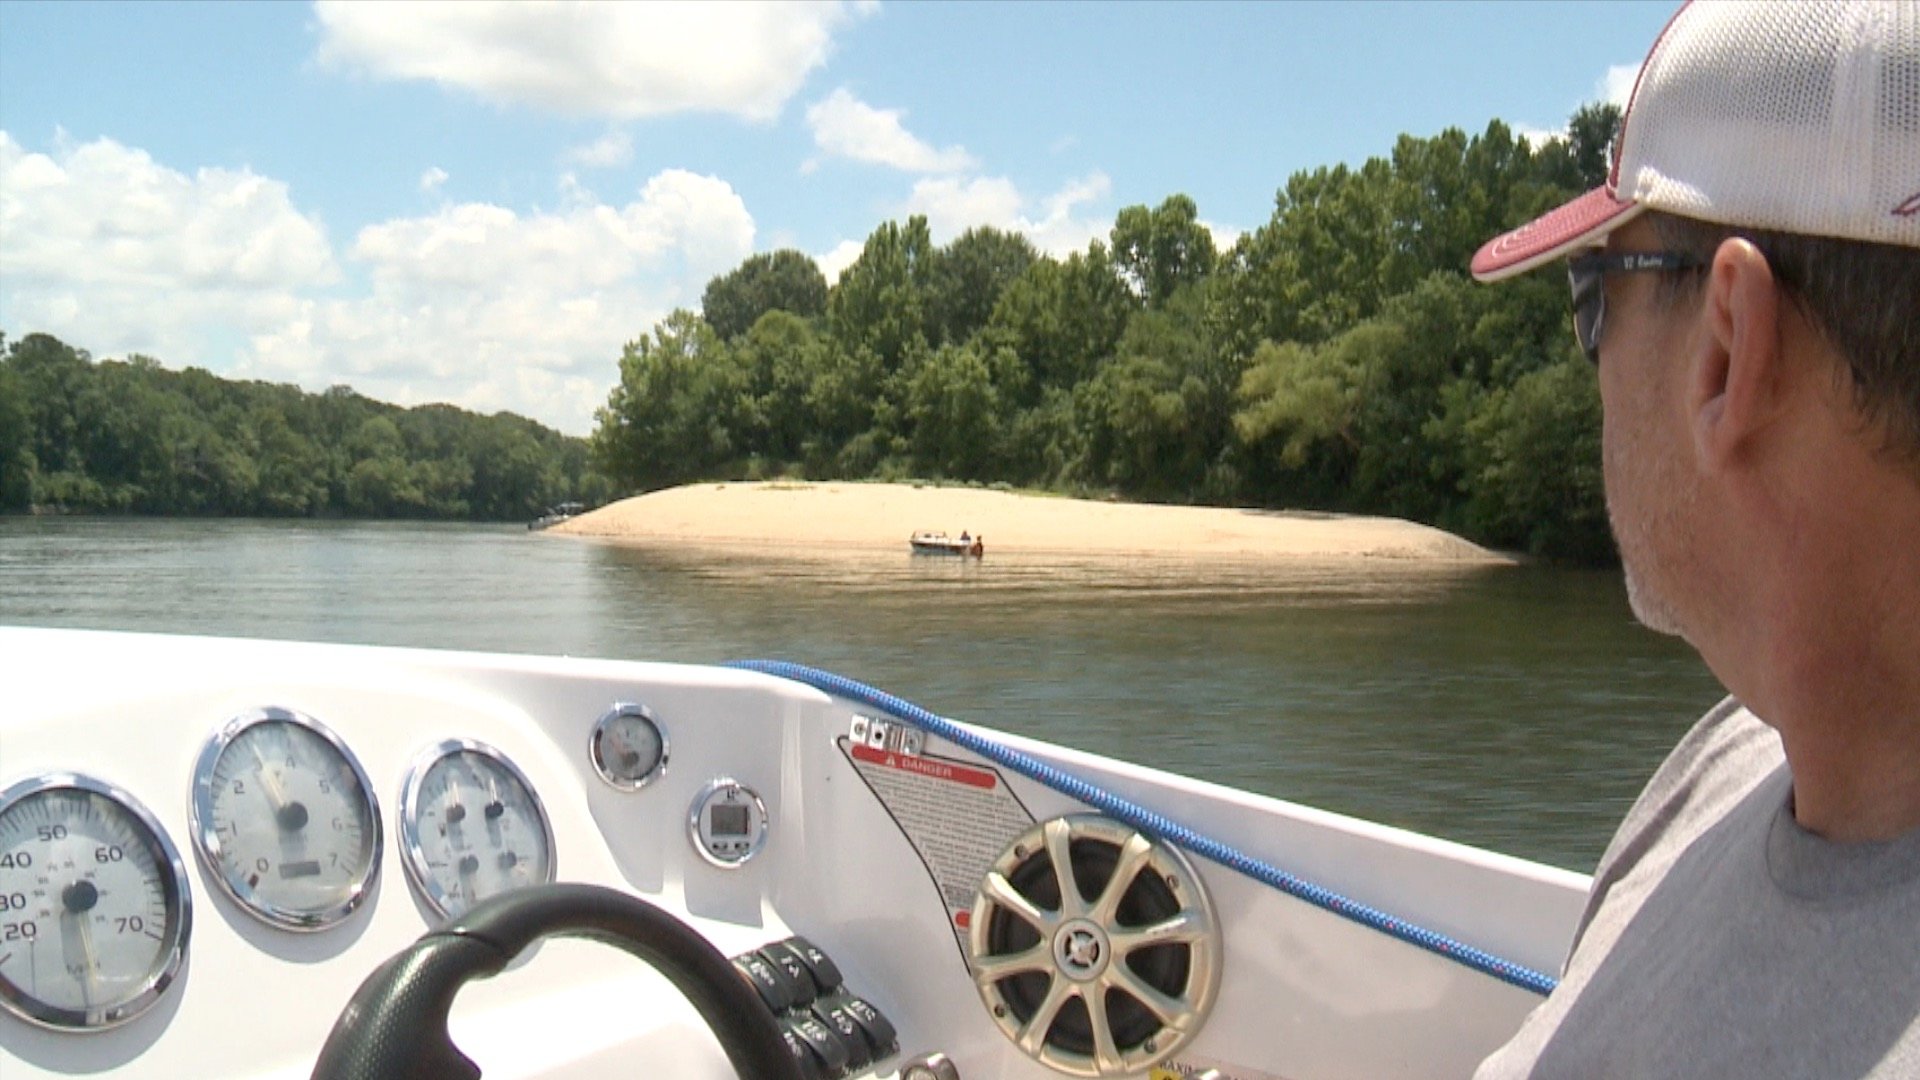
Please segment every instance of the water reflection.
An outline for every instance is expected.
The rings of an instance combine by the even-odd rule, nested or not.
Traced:
[[[513,528],[340,523],[0,520],[0,622],[706,662],[754,656],[797,660],[871,682],[948,715],[1576,868],[1588,868],[1654,763],[1719,690],[1689,650],[1632,622],[1616,574],[1540,568],[1296,565],[1043,559],[995,554],[983,561],[840,552],[795,562],[748,551],[689,553],[544,537]]]

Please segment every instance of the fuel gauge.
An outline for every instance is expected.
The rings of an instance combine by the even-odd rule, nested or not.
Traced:
[[[420,754],[402,784],[401,831],[403,863],[409,878],[427,904],[445,917],[456,918],[481,900],[523,885],[550,883],[554,878],[554,846],[547,814],[527,778],[503,754],[488,745],[468,740],[447,740]]]
[[[618,703],[596,722],[589,743],[589,754],[596,771],[607,784],[624,791],[635,791],[664,773],[668,758],[668,743],[664,729],[647,706],[634,703]]]

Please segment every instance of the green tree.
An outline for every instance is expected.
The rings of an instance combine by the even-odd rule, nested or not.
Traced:
[[[915,215],[904,226],[888,221],[868,237],[860,256],[842,274],[828,296],[828,327],[833,337],[847,350],[869,349],[880,361],[884,372],[896,372],[916,343],[923,347],[929,340],[928,305],[933,247],[925,217]]]
[[[1152,309],[1164,306],[1181,288],[1197,283],[1213,271],[1217,254],[1210,231],[1198,221],[1197,206],[1189,196],[1176,193],[1151,210],[1142,204],[1121,209],[1110,234],[1111,254],[1115,268],[1136,297]]]
[[[929,275],[927,323],[932,341],[957,344],[965,342],[986,325],[1006,288],[1033,265],[1037,256],[1032,244],[1023,236],[987,227],[972,228],[933,254]]]
[[[938,476],[977,480],[990,476],[1000,441],[998,398],[988,364],[973,346],[946,344],[916,365],[905,397],[915,467]]]
[[[738,436],[745,450],[777,462],[794,462],[807,453],[809,440],[824,427],[832,427],[841,418],[817,415],[808,390],[831,375],[829,349],[806,319],[778,310],[765,313],[733,348],[735,363],[743,381]]]
[[[850,348],[829,337],[823,344],[822,367],[805,388],[805,412],[811,419],[811,431],[802,444],[802,455],[810,474],[865,477],[888,451],[874,430],[890,426],[880,417],[894,408],[882,398],[881,389],[886,377],[879,357],[869,347]]]
[[[248,417],[246,429],[250,435],[259,478],[259,497],[251,511],[274,516],[307,516],[320,514],[329,509],[328,458],[313,441],[292,427],[281,408],[267,399],[254,405]]]
[[[1111,264],[1104,246],[1094,241],[1085,253],[1073,253],[1062,263],[1046,257],[1035,261],[1001,293],[988,324],[1032,372],[1036,387],[1052,386],[1067,390],[1093,375],[1100,365],[1111,358],[1134,308],[1133,301]]]
[[[726,416],[739,401],[729,385],[731,362],[725,345],[700,316],[679,309],[655,328],[651,335],[627,344],[620,362],[620,381],[596,415],[597,427],[590,441],[597,467],[619,484],[646,489],[664,487],[697,477],[734,456],[735,447]]]
[[[7,362],[24,397],[31,434],[27,451],[35,458],[39,474],[84,473],[78,424],[74,414],[74,402],[92,376],[90,356],[48,335],[32,333],[9,344]]]
[[[1142,312],[1129,323],[1114,360],[1096,375],[1088,441],[1087,478],[1159,498],[1228,497],[1230,484],[1208,476],[1223,460],[1232,431],[1233,394],[1239,373],[1222,365],[1204,324],[1206,301],[1203,288],[1189,288],[1178,293],[1163,310]]]
[[[0,360],[0,512],[16,512],[31,507],[37,467],[33,454],[33,438],[32,415],[27,398],[24,382],[9,363]]]
[[[1532,553],[1593,562],[1613,557],[1614,550],[1606,516],[1600,452],[1601,405],[1591,367],[1583,358],[1567,358],[1551,366],[1527,372],[1510,387],[1491,391],[1471,422],[1471,499],[1463,526],[1495,544],[1520,548]]]
[[[1569,148],[1575,172],[1568,185],[1578,189],[1592,189],[1604,183],[1610,171],[1612,145],[1622,122],[1622,111],[1617,105],[1596,102],[1581,106],[1570,118],[1568,136]]]
[[[808,320],[825,314],[828,291],[826,279],[813,259],[796,250],[786,249],[750,257],[734,270],[711,279],[703,293],[701,315],[723,340],[730,340],[746,333],[767,311],[782,311]]]

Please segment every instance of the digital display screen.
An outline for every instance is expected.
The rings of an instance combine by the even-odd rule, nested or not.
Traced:
[[[742,836],[747,834],[749,829],[749,807],[737,805],[718,805],[711,808],[710,819],[712,834],[716,836]]]
[[[321,871],[320,864],[316,861],[303,861],[299,862],[286,862],[279,865],[279,875],[284,880],[320,875]]]

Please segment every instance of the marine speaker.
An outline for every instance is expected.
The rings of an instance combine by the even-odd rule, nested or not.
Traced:
[[[1108,817],[1086,814],[1049,819],[1020,836],[997,859],[976,893],[969,928],[970,961],[975,984],[996,1025],[1024,1054],[1059,1072],[1084,1078],[1138,1074],[1173,1055],[1197,1034],[1211,1010],[1219,980],[1223,944],[1209,898],[1187,859],[1177,850]]]

